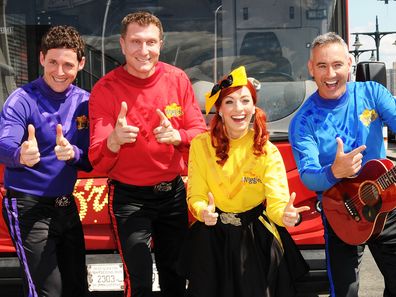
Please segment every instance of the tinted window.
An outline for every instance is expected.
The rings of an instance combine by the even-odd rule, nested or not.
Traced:
[[[300,106],[308,92],[306,82],[310,80],[306,67],[310,43],[315,36],[329,30],[335,4],[335,0],[290,0],[274,1],[252,0],[223,0],[56,0],[47,1],[37,0],[14,0],[10,1],[0,0],[1,17],[0,24],[0,95],[3,102],[16,87],[37,77],[41,73],[38,60],[40,38],[50,25],[67,24],[76,27],[84,37],[87,43],[86,51],[87,61],[85,68],[78,76],[77,84],[88,90],[106,73],[125,62],[119,45],[121,19],[127,14],[137,10],[150,10],[162,20],[165,32],[164,47],[161,53],[161,60],[184,69],[190,78],[203,108],[203,96],[220,77],[239,65],[245,65],[249,76],[255,77],[264,84],[259,94],[261,105],[267,112],[269,121],[275,122],[287,117]]]

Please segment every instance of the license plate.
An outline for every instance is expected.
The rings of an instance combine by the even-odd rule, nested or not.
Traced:
[[[105,264],[88,264],[87,269],[88,287],[89,291],[124,291],[124,278],[123,267],[121,263],[107,263]]]
[[[87,267],[88,287],[89,291],[124,291],[124,280],[123,267],[121,263],[107,263],[105,264],[88,264]],[[153,260],[152,292],[159,292],[160,290],[158,273],[155,262]]]

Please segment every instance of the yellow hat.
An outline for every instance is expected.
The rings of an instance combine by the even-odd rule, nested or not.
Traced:
[[[219,81],[218,83],[214,85],[211,91],[205,94],[206,101],[205,103],[206,115],[208,114],[220,95],[220,91],[227,88],[232,87],[243,86],[247,85],[247,78],[246,71],[244,66],[240,66],[234,70],[225,78]]]

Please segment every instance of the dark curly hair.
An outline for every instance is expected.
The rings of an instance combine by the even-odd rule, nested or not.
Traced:
[[[78,61],[81,62],[82,58],[85,56],[84,51],[85,43],[81,36],[75,28],[70,26],[66,26],[62,25],[63,26],[57,26],[51,27],[47,33],[43,37],[41,41],[41,52],[43,53],[44,57],[50,49],[62,48],[71,49],[76,52]]]

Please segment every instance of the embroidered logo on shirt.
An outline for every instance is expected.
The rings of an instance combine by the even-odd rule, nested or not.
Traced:
[[[89,123],[87,116],[83,115],[81,116],[76,117],[77,128],[78,130],[87,129],[88,127],[88,121]]]
[[[378,116],[378,115],[373,108],[372,110],[365,109],[359,117],[362,123],[367,127],[371,124],[370,123],[374,121]]]
[[[242,177],[242,181],[243,183],[254,184],[262,183],[262,182],[260,178],[254,175],[250,176],[244,176]]]
[[[166,106],[164,112],[165,110],[165,114],[169,120],[170,119],[173,117],[178,117],[183,115],[183,112],[181,106],[176,104],[177,103],[173,103],[170,105]]]

